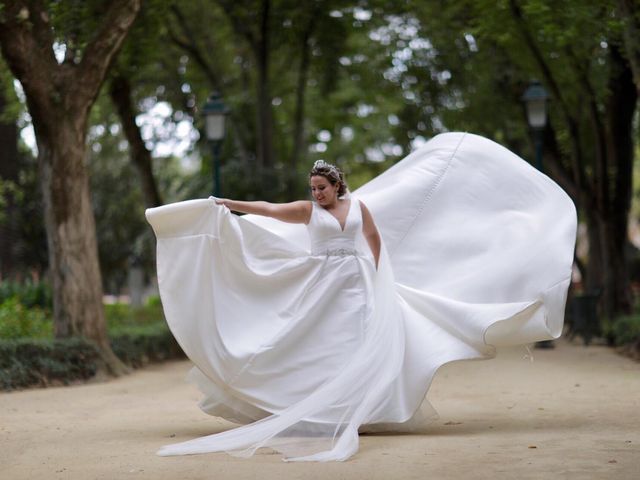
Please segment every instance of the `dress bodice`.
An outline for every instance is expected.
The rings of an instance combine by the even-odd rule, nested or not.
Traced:
[[[312,255],[336,254],[355,253],[355,242],[357,234],[362,227],[362,222],[361,209],[358,200],[351,198],[343,230],[337,218],[324,208],[315,202],[312,202],[312,211],[307,228],[310,236],[311,250]]]

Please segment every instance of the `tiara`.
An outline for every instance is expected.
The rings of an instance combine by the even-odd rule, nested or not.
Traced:
[[[339,177],[339,172],[338,168],[334,165],[328,163],[323,160],[318,160],[314,162],[313,169],[323,168],[327,168],[332,171],[336,173]]]

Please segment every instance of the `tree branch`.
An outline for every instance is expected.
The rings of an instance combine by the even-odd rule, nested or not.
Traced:
[[[74,78],[77,88],[73,96],[73,105],[77,108],[91,104],[96,97],[113,59],[121,46],[141,7],[142,0],[114,0],[110,3],[101,27],[94,38],[86,47]]]
[[[131,159],[138,171],[140,175],[145,202],[147,207],[161,206],[162,202],[153,173],[152,166],[152,157],[141,136],[140,129],[136,123],[136,114],[132,98],[131,86],[129,81],[125,76],[115,75],[111,81],[109,92],[112,101],[115,107],[121,122],[125,136],[129,144],[130,154]]]
[[[545,164],[549,166],[553,177],[570,196],[576,204],[580,204],[580,191],[571,173],[561,162],[562,155],[558,147],[555,130],[552,125],[548,125],[545,130],[544,143],[544,158]]]

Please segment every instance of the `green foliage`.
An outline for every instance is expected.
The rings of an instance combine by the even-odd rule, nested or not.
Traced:
[[[13,339],[25,337],[38,338],[49,338],[53,335],[52,324],[50,318],[45,311],[37,307],[27,308],[19,301],[17,297],[12,297],[5,300],[0,303],[0,338],[7,339]]]
[[[126,304],[117,304],[105,305],[105,314],[109,331],[113,332],[132,327],[145,327],[161,324],[165,325],[161,303],[152,301],[142,307],[132,307]]]
[[[0,123],[16,122],[19,118],[24,109],[23,105],[18,100],[14,86],[14,80],[12,75],[3,58],[0,55],[0,96],[3,100],[3,107],[0,111]],[[0,14],[0,22],[1,20],[1,12]],[[1,9],[2,4],[0,4]]]
[[[153,361],[161,361],[173,358],[182,358],[184,354],[166,325],[165,322],[146,325],[122,327],[112,334],[111,339],[111,346],[114,353],[126,364],[132,367],[137,368]]]
[[[44,224],[42,203],[38,180],[38,170],[35,160],[27,154],[22,154],[18,160],[18,180],[14,181],[0,178],[0,224],[10,225],[15,239],[5,248],[10,248],[11,255],[19,266],[18,270],[28,276],[32,271],[43,272],[46,268],[48,261],[46,234]]]
[[[45,284],[35,284],[31,286],[24,286],[11,282],[1,282],[0,287],[0,338],[8,339],[31,338],[53,338],[53,325],[50,310],[46,305],[50,305],[50,290]],[[148,333],[169,332],[162,311],[162,306],[157,297],[151,298],[147,305],[140,307],[134,307],[124,304],[105,305],[105,313],[109,335],[115,337],[122,334],[133,335],[147,335]]]
[[[52,32],[57,43],[68,51],[67,56],[75,62],[79,61],[84,49],[93,38],[99,30],[109,3],[107,0],[93,0],[89,1],[79,0],[68,0],[64,1],[50,0],[47,3],[47,10],[51,18]]]
[[[145,306],[148,307],[155,308],[162,307],[160,296],[156,295],[153,295],[148,297],[145,303]]]
[[[605,326],[605,336],[611,339],[615,345],[621,346],[640,341],[640,313],[636,313],[631,315],[617,317],[614,321]]]
[[[17,185],[12,181],[0,178],[0,224],[7,222],[8,218],[7,216],[8,206],[9,201],[8,200],[10,196],[15,196],[18,191]]]
[[[26,308],[38,307],[41,309],[50,310],[52,307],[52,293],[50,285],[45,282],[28,279],[24,282],[20,282],[9,280],[0,282],[0,303],[12,298],[14,298]]]

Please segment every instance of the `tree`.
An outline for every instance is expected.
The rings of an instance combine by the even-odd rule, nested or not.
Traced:
[[[109,69],[140,9],[141,0],[119,0],[68,5],[54,2],[16,0],[2,2],[0,25],[0,48],[8,66],[23,87],[36,135],[48,244],[50,270],[54,294],[54,332],[56,337],[83,335],[97,344],[111,373],[116,374],[124,372],[126,368],[111,351],[107,337],[102,298],[102,283],[98,260],[94,217],[91,208],[88,176],[85,164],[85,144],[89,113]],[[59,63],[54,49],[64,50],[64,58]],[[86,22],[79,22],[76,16],[87,12]]]

